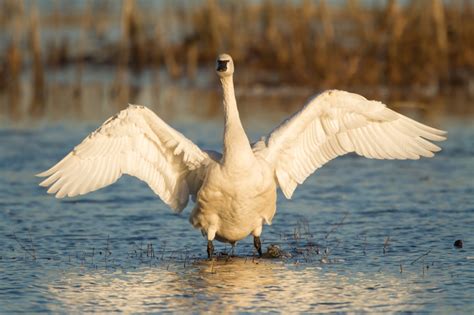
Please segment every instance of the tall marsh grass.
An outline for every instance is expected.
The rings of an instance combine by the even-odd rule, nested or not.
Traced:
[[[285,85],[351,89],[376,97],[395,99],[431,99],[443,96],[458,96],[468,100],[474,98],[474,5],[472,0],[446,1],[438,0],[380,1],[368,7],[358,0],[348,0],[338,5],[326,0],[312,1],[226,1],[208,0],[195,2],[179,1],[175,2],[95,1],[84,1],[84,5],[68,6],[66,2],[51,2],[53,7],[43,7],[44,1],[3,0],[0,4],[0,26],[3,32],[0,48],[0,91],[7,91],[7,98],[14,98],[18,91],[18,81],[24,71],[31,73],[33,100],[30,107],[32,113],[40,113],[44,105],[45,73],[63,66],[76,65],[77,97],[81,96],[80,85],[84,64],[113,67],[119,98],[127,98],[120,86],[129,71],[139,75],[144,69],[164,68],[171,78],[186,77],[195,80],[200,68],[210,68],[218,52],[229,52],[234,58],[240,73],[247,73],[239,84],[275,86]]]

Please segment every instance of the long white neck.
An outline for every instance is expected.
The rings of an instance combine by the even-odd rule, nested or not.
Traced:
[[[232,76],[227,76],[220,79],[223,90],[223,101],[225,116],[223,164],[231,168],[238,167],[244,167],[253,162],[254,156],[247,136],[241,123],[235,97],[233,80]]]

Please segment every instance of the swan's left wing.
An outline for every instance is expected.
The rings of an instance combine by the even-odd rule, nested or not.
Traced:
[[[301,110],[285,121],[268,135],[265,139],[258,142],[253,146],[255,154],[264,158],[275,170],[275,176],[278,184],[286,197],[290,199],[298,184],[302,183],[309,175],[329,161],[341,155],[352,152],[368,158],[383,159],[417,159],[421,156],[432,157],[440,148],[426,140],[437,141],[445,140],[446,132],[421,124],[386,107],[382,102],[370,101],[359,95],[343,91],[331,90],[323,93],[310,100]]]

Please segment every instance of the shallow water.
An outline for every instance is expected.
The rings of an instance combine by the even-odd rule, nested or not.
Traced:
[[[291,201],[279,198],[277,213],[272,226],[265,226],[262,238],[264,245],[276,244],[290,255],[277,259],[255,259],[251,237],[239,243],[232,258],[221,257],[217,262],[206,261],[206,243],[199,231],[192,229],[187,220],[190,206],[180,215],[173,214],[144,184],[130,177],[123,178],[115,185],[83,197],[60,201],[47,195],[33,175],[54,163],[98,125],[73,122],[66,124],[39,123],[28,127],[6,126],[0,130],[0,313],[49,311],[58,312],[116,311],[139,312],[161,311],[190,312],[208,311],[225,312],[265,311],[288,312],[304,311],[323,312],[386,311],[460,313],[474,312],[474,255],[472,251],[474,218],[474,127],[470,121],[447,120],[436,126],[449,130],[449,140],[441,144],[444,150],[434,158],[417,161],[376,161],[347,155],[329,163],[299,187]],[[202,147],[218,148],[221,140],[222,122],[217,119],[193,119],[189,117],[174,118],[173,125]],[[253,139],[276,123],[272,118],[260,123],[249,120],[245,123]],[[230,247],[216,242],[217,252],[230,252]],[[464,240],[464,249],[453,249],[453,242],[458,239]]]

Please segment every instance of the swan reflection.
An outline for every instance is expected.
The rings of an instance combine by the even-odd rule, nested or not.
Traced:
[[[219,312],[252,311],[278,311],[291,312],[314,311],[318,312],[333,311],[379,311],[416,310],[416,305],[410,302],[410,291],[414,290],[412,281],[409,285],[403,276],[380,273],[372,274],[358,273],[349,275],[339,274],[315,266],[297,266],[275,261],[234,258],[230,260],[202,261],[186,266],[179,264],[166,265],[125,273],[121,271],[113,273],[88,270],[84,273],[71,272],[63,274],[58,281],[51,284],[49,289],[55,302],[50,305],[52,311],[94,311],[107,312],[111,311],[144,312],[170,310],[177,312],[204,311]]]

